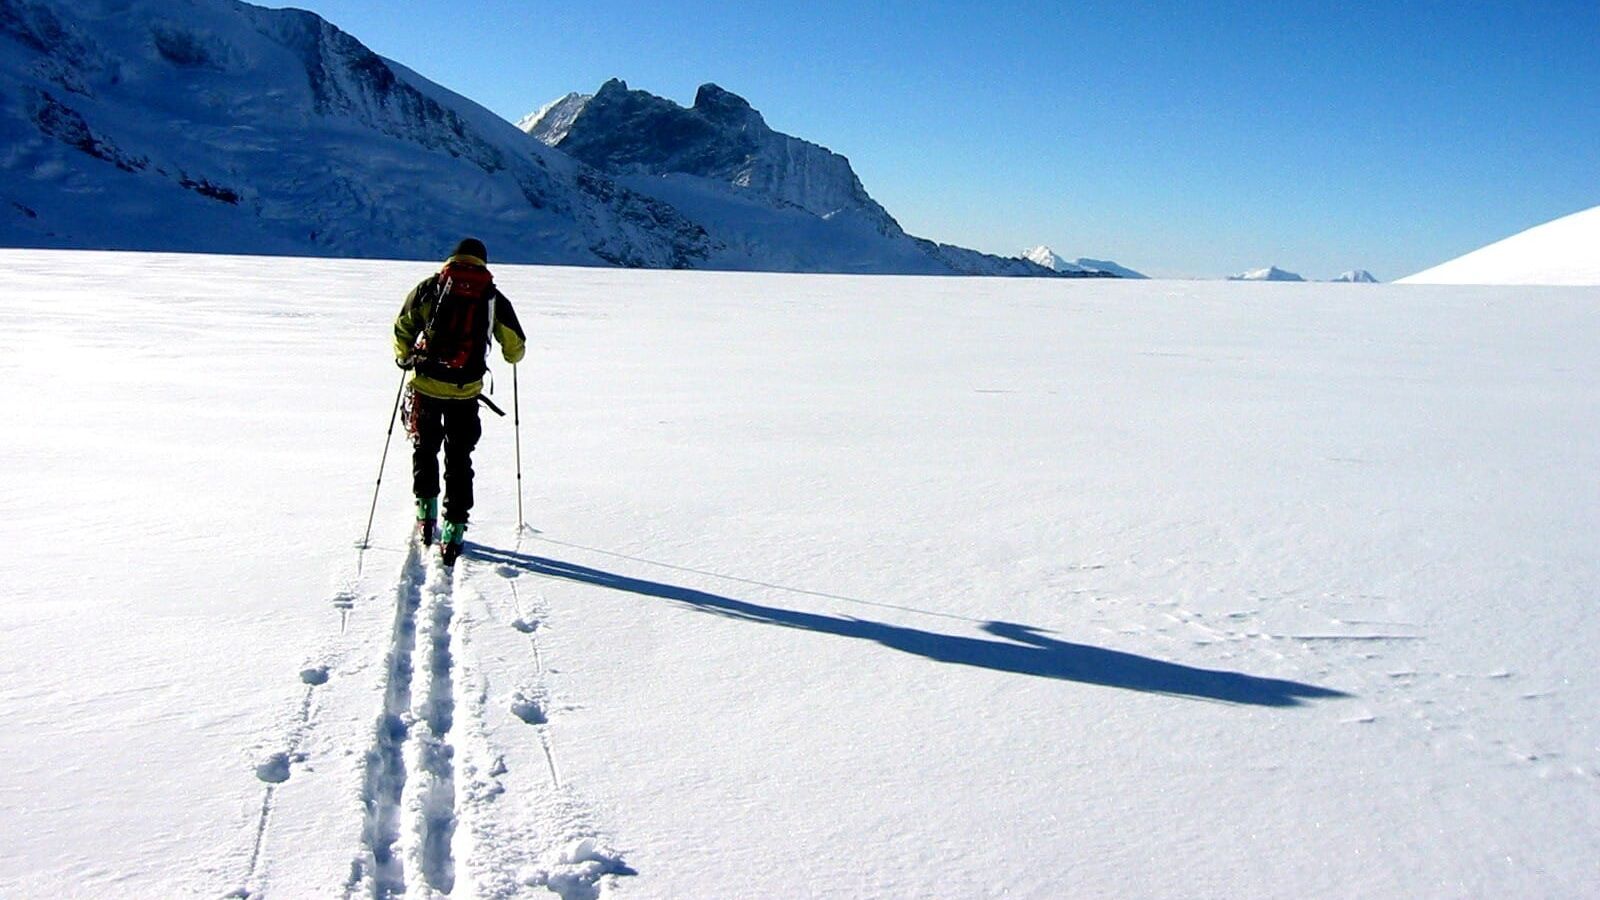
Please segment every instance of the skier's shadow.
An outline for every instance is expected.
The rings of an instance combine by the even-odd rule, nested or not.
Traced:
[[[1144,692],[1270,707],[1299,706],[1306,699],[1347,697],[1344,692],[1299,682],[1259,677],[1236,672],[1196,668],[1130,653],[1052,639],[1031,626],[995,621],[985,623],[982,630],[1002,640],[949,635],[854,618],[795,611],[752,603],[693,589],[629,577],[566,562],[468,543],[466,555],[485,562],[511,566],[530,573],[677,602],[704,611],[736,619],[878,642],[887,647],[940,662]]]

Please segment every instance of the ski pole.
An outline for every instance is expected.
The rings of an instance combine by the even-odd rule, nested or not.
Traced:
[[[391,418],[386,431],[386,439],[374,491],[374,495],[365,534],[359,546],[362,551],[369,548],[370,533],[375,515],[375,511],[389,447],[392,440],[392,434],[408,372],[402,371],[400,380],[391,414]]]
[[[519,539],[525,528],[523,511],[522,480],[520,442],[520,402],[517,375],[517,365],[513,363],[513,393],[517,492],[518,496],[518,531]]]

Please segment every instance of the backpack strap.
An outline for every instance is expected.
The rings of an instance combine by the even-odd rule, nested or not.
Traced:
[[[431,279],[430,284],[434,307],[420,336],[423,350],[425,356],[431,354],[431,347],[437,321],[444,304],[444,300],[450,291],[451,283],[449,278],[436,273]]]

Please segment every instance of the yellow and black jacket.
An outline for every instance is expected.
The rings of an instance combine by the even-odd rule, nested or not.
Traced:
[[[490,335],[500,344],[504,360],[515,365],[525,355],[525,335],[509,300],[498,291],[483,260],[473,256],[453,255],[440,272],[423,280],[408,294],[394,326],[394,350],[397,361],[416,364],[410,387],[420,394],[440,399],[473,399],[481,393]]]

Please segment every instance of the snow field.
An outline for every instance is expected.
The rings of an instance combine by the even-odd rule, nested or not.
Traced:
[[[451,573],[408,545],[407,445],[391,446],[371,549],[357,554],[395,383],[387,332],[401,297],[433,264],[5,251],[11,302],[0,314],[15,349],[0,365],[18,392],[16,439],[3,445],[0,540],[29,554],[6,559],[0,633],[0,803],[18,815],[0,850],[3,896],[642,896],[1583,896],[1600,878],[1600,719],[1592,710],[1597,569],[1600,297],[1591,290],[828,277],[496,267],[531,336],[520,378],[529,533],[517,533],[510,423],[485,415],[470,552]]]

